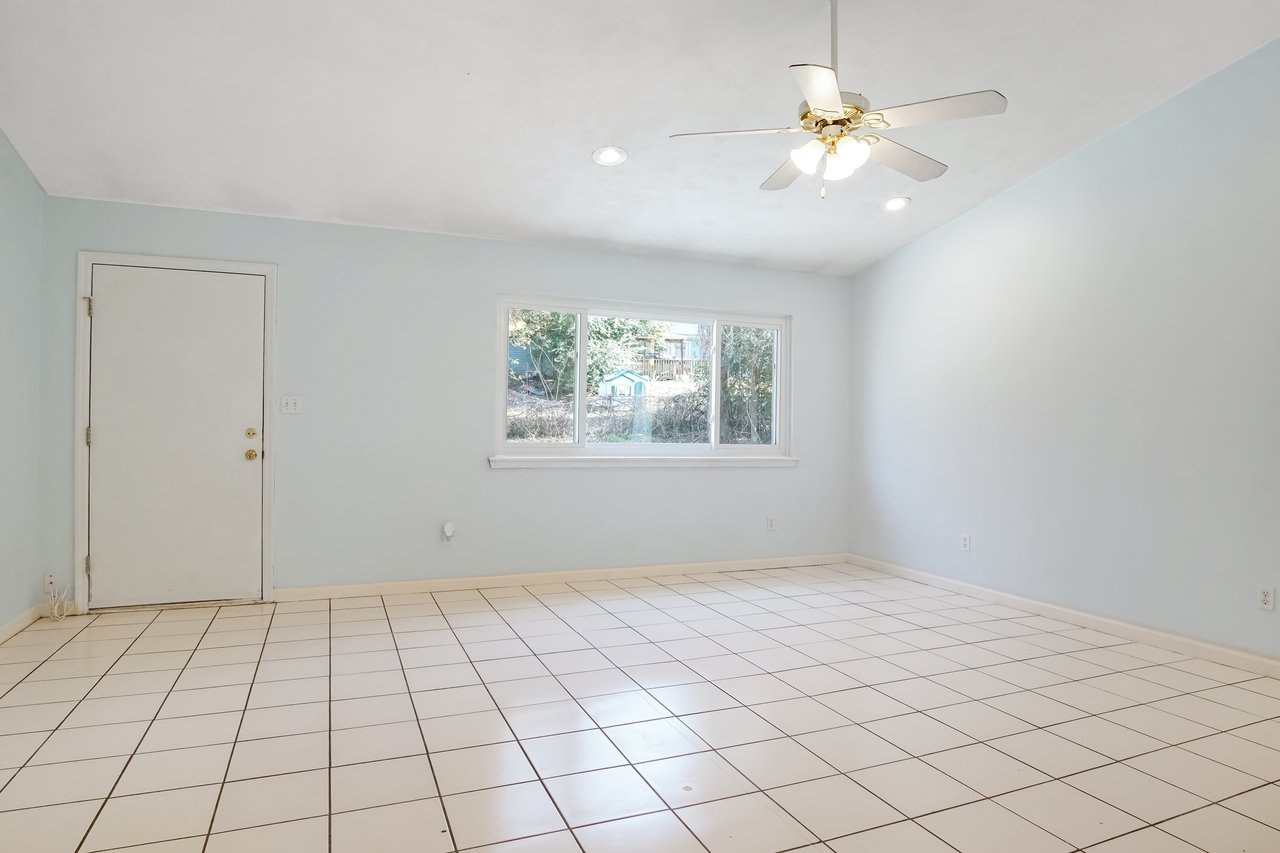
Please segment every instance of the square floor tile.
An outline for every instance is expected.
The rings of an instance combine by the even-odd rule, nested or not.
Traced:
[[[705,849],[673,813],[663,811],[577,828],[575,833],[585,853],[619,853],[626,850],[638,850],[659,851],[663,853],[705,853]]]
[[[706,681],[690,684],[673,686],[649,690],[653,697],[672,713],[683,715],[736,707],[741,703],[714,684]]]
[[[329,766],[329,734],[324,732],[313,733],[239,742],[235,746],[227,776],[228,781],[324,768]]]
[[[330,706],[330,725],[333,730],[411,721],[417,718],[412,700],[408,694],[399,693],[374,697],[366,697],[334,701]]]
[[[1214,734],[1215,730],[1179,716],[1162,711],[1146,705],[1137,705],[1101,715],[1105,719],[1173,745]]]
[[[1086,713],[1076,708],[1030,691],[1023,691],[986,698],[985,703],[1036,726],[1046,726],[1084,717]]]
[[[0,839],[4,840],[6,849],[35,853],[59,853],[76,850],[102,805],[101,801],[97,800],[37,808],[0,812]]]
[[[612,694],[580,700],[581,706],[599,726],[605,727],[652,720],[672,716],[672,712],[646,691],[631,691],[622,693]],[[671,690],[685,689],[683,687],[665,688]]]
[[[679,719],[668,718],[611,727],[603,731],[631,763],[654,760],[706,750],[710,747]]]
[[[30,759],[30,764],[44,764],[132,754],[149,725],[145,721],[71,729],[63,729],[53,732]]]
[[[1064,778],[1066,783],[1150,823],[1154,823],[1209,805],[1207,801],[1182,789],[1148,775],[1124,764],[1112,764]]]
[[[0,791],[0,811],[31,808],[87,800],[102,800],[110,794],[127,760],[127,755],[45,765],[32,765],[19,770]]]
[[[720,680],[715,682],[718,687],[743,704],[755,704],[797,698],[803,694],[775,676],[768,673]]]
[[[1030,730],[1032,726],[1024,721],[981,702],[966,702],[932,709],[927,712],[933,718],[977,740],[986,740]]]
[[[561,701],[506,709],[503,714],[515,735],[520,738],[531,738],[595,728],[597,724],[583,709],[576,700]],[[631,694],[616,694],[624,696]]]
[[[603,732],[597,729],[580,731],[529,739],[521,742],[538,773],[544,778],[627,764],[627,760]]]
[[[1049,727],[1047,731],[1070,740],[1103,755],[1119,760],[1163,748],[1163,742],[1100,717],[1090,717]]]
[[[325,850],[328,846],[329,836],[329,817],[318,817],[214,834],[208,837],[208,847],[202,847],[204,839],[198,839],[191,853],[276,853],[287,851]],[[186,849],[173,849],[164,848],[163,853],[188,853]],[[152,847],[138,848],[137,853],[152,853]],[[158,847],[154,853],[162,853]]]
[[[767,794],[811,832],[825,840],[899,821],[903,815],[845,776],[834,776],[770,790]]]
[[[565,828],[565,824],[552,801],[540,783],[532,782],[443,797],[444,807],[454,834],[454,841],[459,849],[463,849],[546,833]]]
[[[836,853],[954,853],[954,849],[913,822],[905,821],[832,840],[827,842],[827,846]]]
[[[873,688],[863,687],[819,696],[814,698],[853,722],[861,723],[910,713],[914,710],[909,706],[895,700]]]
[[[334,812],[347,811],[429,798],[437,795],[432,766],[426,754],[337,767],[331,770],[331,805]]]
[[[925,828],[963,853],[1066,853],[1074,848],[1065,842],[992,801],[982,801],[926,816],[917,821]]]
[[[454,849],[443,809],[438,799],[426,799],[336,814],[332,818],[332,853],[398,853],[410,849],[427,853],[448,853]]]
[[[422,733],[417,722],[403,722],[334,731],[330,735],[330,762],[332,766],[338,766],[420,754],[426,752]]]
[[[148,752],[234,742],[241,722],[242,713],[237,711],[224,713],[156,720],[150,727],[138,747],[138,752]]]
[[[914,713],[867,722],[864,727],[912,755],[920,756],[973,743],[973,739],[923,713]]]
[[[1254,776],[1268,782],[1280,781],[1280,751],[1226,733],[1184,743],[1181,748]]]
[[[218,785],[206,786],[110,798],[100,812],[81,849],[85,851],[96,851],[198,835],[207,832],[219,793]]]
[[[701,752],[637,765],[636,769],[672,809],[751,792],[757,787],[733,767],[726,759],[714,752]]]
[[[857,724],[799,735],[794,739],[840,772],[847,772],[909,758],[907,753]]]
[[[514,738],[501,713],[495,710],[420,720],[421,729],[429,751],[440,751],[507,741]]]
[[[688,826],[711,853],[774,853],[814,842],[818,839],[764,794],[750,794],[684,808],[677,811],[677,815]]]
[[[983,795],[991,797],[1047,781],[1050,777],[1030,766],[990,747],[986,744],[974,744],[966,747],[936,753],[926,756],[924,760]]]
[[[633,767],[616,767],[554,778],[546,781],[546,787],[570,826],[575,827],[665,809],[665,805]]]
[[[773,738],[782,737],[784,733],[746,707],[681,716],[679,719],[712,747],[718,749],[730,746]]]
[[[538,778],[518,743],[506,742],[438,753],[432,756],[432,763],[441,792],[446,795],[530,781]]]
[[[760,716],[787,734],[793,735],[845,726],[849,723],[848,719],[812,698],[800,698],[767,703],[753,706],[753,710]]]
[[[1110,763],[1107,757],[1044,730],[1035,730],[989,741],[989,745],[1053,777],[1058,778]]]
[[[872,767],[849,774],[852,779],[906,816],[915,817],[982,799],[982,795],[919,759],[910,759],[904,761]]]
[[[760,788],[770,788],[797,783],[836,774],[836,769],[820,759],[794,739],[781,738],[721,749],[720,754]]]
[[[1098,799],[1058,781],[1054,781],[999,796],[996,802],[1059,837],[1078,847],[1083,847],[1101,842],[1140,828],[1144,825],[1142,821]]]
[[[299,705],[292,705],[248,710],[244,714],[238,736],[239,741],[273,737],[329,731],[330,711],[328,702],[316,702]]]
[[[1269,785],[1223,801],[1221,805],[1280,830],[1280,785]]]
[[[1204,853],[1201,850],[1155,827],[1149,827],[1088,848],[1084,853]]]
[[[1280,849],[1280,830],[1220,806],[1215,805],[1171,820],[1160,825],[1161,829],[1210,853],[1266,853]]]
[[[223,788],[213,822],[213,832],[219,832],[328,814],[329,798],[328,770],[318,770],[228,783]]]
[[[1220,800],[1259,786],[1262,780],[1178,747],[1169,748],[1129,759],[1125,763],[1157,778],[1212,801]]]
[[[224,781],[233,747],[231,743],[136,754],[130,760],[114,791],[114,796],[120,796],[212,784],[220,784]]]

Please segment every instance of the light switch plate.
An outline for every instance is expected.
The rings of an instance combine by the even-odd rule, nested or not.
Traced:
[[[284,414],[300,414],[302,411],[302,399],[300,395],[287,395],[281,397],[281,412]]]

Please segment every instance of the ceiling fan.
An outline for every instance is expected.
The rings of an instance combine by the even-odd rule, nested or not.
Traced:
[[[805,99],[799,106],[799,127],[793,127],[672,134],[671,138],[800,133],[811,133],[815,137],[791,152],[787,160],[760,185],[763,190],[779,190],[788,187],[802,174],[814,175],[825,159],[822,194],[825,198],[825,182],[846,179],[870,159],[921,182],[940,177],[948,166],[874,132],[928,123],[1004,113],[1008,100],[997,91],[988,90],[873,110],[869,101],[861,94],[839,90],[836,73],[838,50],[838,0],[830,0],[831,10],[831,67],[809,64],[789,66]]]

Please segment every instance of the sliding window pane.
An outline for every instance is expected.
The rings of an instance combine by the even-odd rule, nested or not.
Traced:
[[[710,352],[713,325],[608,316],[590,316],[587,360],[587,441],[591,443],[630,444],[709,444]]]
[[[725,325],[721,327],[719,409],[720,443],[724,445],[771,445],[776,443],[775,424],[776,402],[775,394],[778,356],[778,330],[770,328]]]
[[[512,308],[509,312],[507,348],[508,373],[506,403],[506,436],[508,441],[538,443],[575,443],[578,314],[571,313]]]

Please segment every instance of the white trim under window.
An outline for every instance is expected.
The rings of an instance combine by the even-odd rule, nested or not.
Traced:
[[[495,454],[488,459],[492,468],[595,467],[790,467],[798,463],[790,454],[791,409],[790,390],[790,317],[750,315],[708,310],[604,301],[503,297],[498,305],[495,428]],[[639,319],[710,327],[710,351],[691,361],[705,361],[709,377],[707,408],[707,438],[706,442],[664,443],[641,440],[597,442],[588,441],[588,360],[589,325],[593,317]],[[567,314],[576,317],[572,441],[509,440],[508,436],[508,395],[511,377],[511,318],[513,310]],[[775,335],[768,442],[722,443],[721,438],[721,382],[720,364],[724,329],[742,327],[767,331]]]

